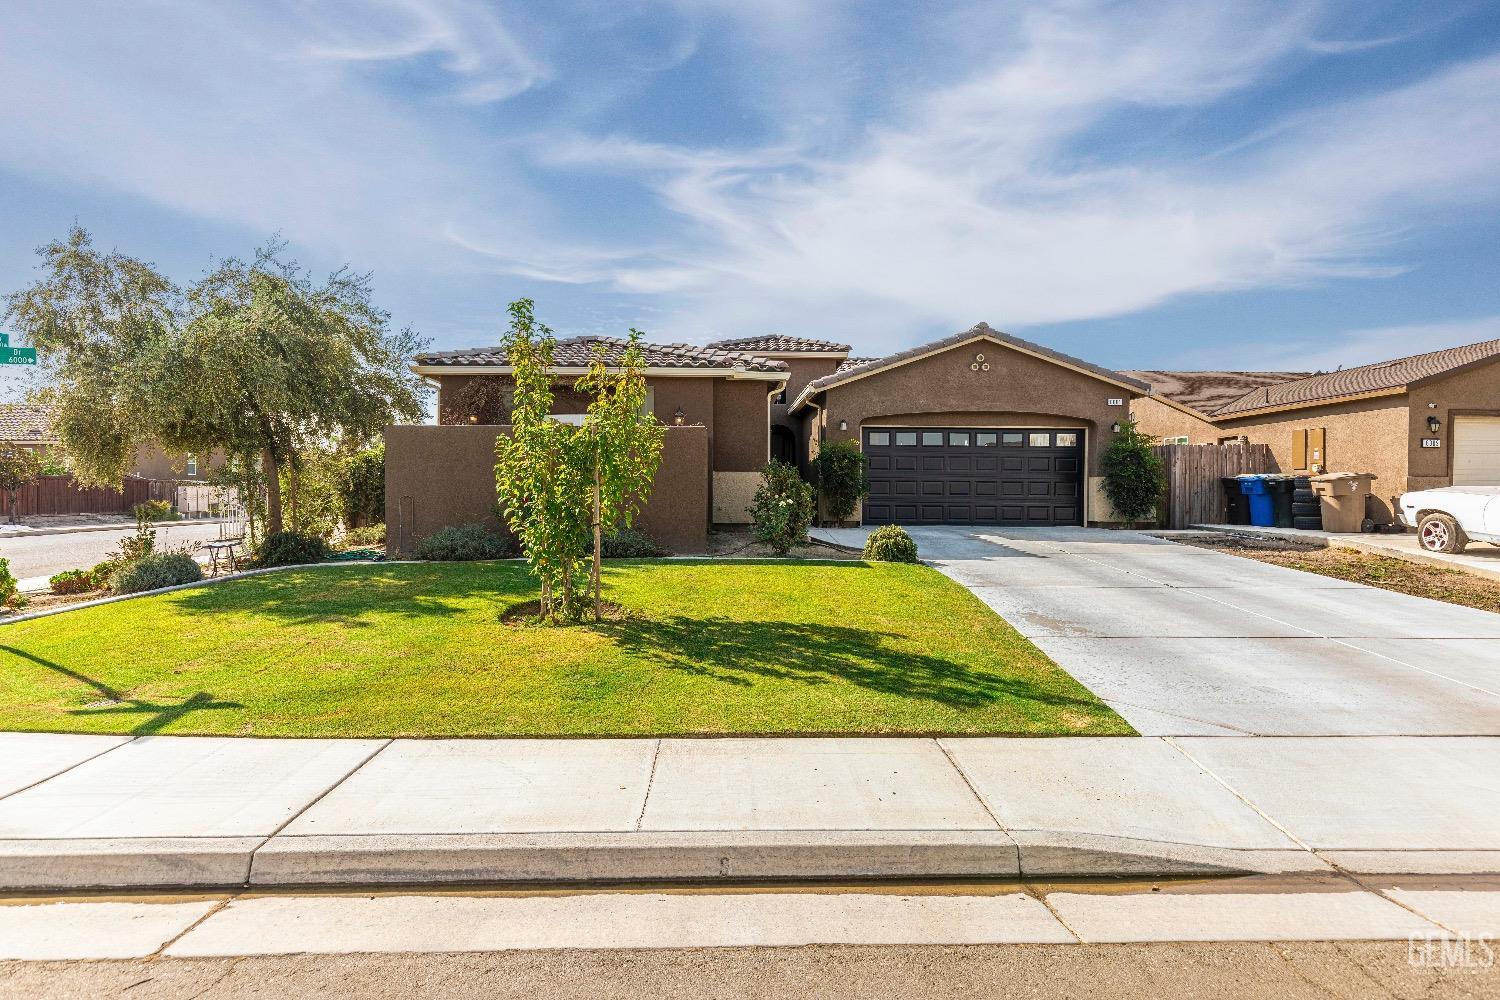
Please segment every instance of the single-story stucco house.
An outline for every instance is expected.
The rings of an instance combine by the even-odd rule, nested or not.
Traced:
[[[1332,373],[1113,371],[979,324],[953,336],[879,358],[852,356],[849,344],[785,335],[738,338],[705,345],[645,344],[650,410],[668,427],[662,467],[642,515],[641,527],[678,552],[703,552],[711,524],[745,524],[760,468],[772,457],[806,467],[827,441],[853,441],[868,457],[871,492],[854,516],[863,524],[1056,525],[1106,524],[1115,521],[1102,492],[1101,459],[1122,422],[1134,417],[1144,431],[1170,441],[1199,444],[1245,439],[1268,444],[1280,471],[1354,470],[1374,472],[1381,500],[1411,489],[1461,482],[1500,482],[1500,340]],[[397,426],[386,430],[388,547],[394,556],[408,552],[413,542],[445,526],[477,521],[499,528],[493,481],[494,441],[507,430],[511,370],[501,347],[418,354],[411,369],[438,387],[438,426]],[[586,402],[568,388],[596,350],[616,359],[626,342],[615,338],[575,337],[556,344],[557,416],[579,420]]]
[[[43,455],[61,451],[61,442],[54,430],[46,409],[32,404],[0,404],[0,443],[12,445]],[[129,474],[140,478],[160,480],[204,481],[212,469],[222,464],[222,455],[215,454],[210,462],[200,463],[195,455],[170,455],[154,444],[138,448]]]
[[[1330,372],[1184,371],[1131,371],[1123,374],[1152,386],[1153,393],[1135,401],[1135,414],[1141,430],[1172,443],[1203,444],[1239,440],[1268,445],[1279,471],[1306,474],[1328,471],[1364,471],[1377,475],[1370,514],[1384,523],[1394,519],[1392,499],[1405,491],[1452,485],[1500,485],[1500,340],[1493,340]]]

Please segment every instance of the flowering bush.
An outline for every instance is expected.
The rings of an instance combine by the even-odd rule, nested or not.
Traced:
[[[815,510],[815,494],[812,486],[801,479],[795,467],[785,463],[773,461],[761,470],[761,483],[748,510],[752,518],[752,529],[756,538],[784,556],[795,545],[805,541]]]

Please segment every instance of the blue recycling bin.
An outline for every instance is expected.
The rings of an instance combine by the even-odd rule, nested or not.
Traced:
[[[1254,526],[1271,527],[1275,525],[1275,505],[1269,477],[1262,475],[1245,475],[1239,477],[1240,490],[1247,499],[1250,512],[1250,524]]]

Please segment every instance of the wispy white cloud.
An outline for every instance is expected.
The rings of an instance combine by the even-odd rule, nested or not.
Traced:
[[[1252,370],[1328,370],[1351,367],[1500,338],[1500,314],[1438,322],[1384,326],[1334,332],[1319,337],[1250,345],[1214,345],[1185,352],[1173,362],[1180,367],[1222,367]]]

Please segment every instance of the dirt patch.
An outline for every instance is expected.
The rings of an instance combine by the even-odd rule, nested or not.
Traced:
[[[108,591],[101,590],[75,594],[59,595],[48,592],[26,594],[28,600],[25,607],[17,609],[0,609],[0,623],[16,616],[57,609],[110,596]]]
[[[512,627],[528,627],[546,624],[550,626],[554,623],[544,623],[541,618],[541,605],[539,599],[510,606],[500,616],[501,622]],[[602,603],[601,616],[604,621],[616,622],[625,620],[631,616],[627,608],[605,599]],[[576,623],[561,621],[554,624],[564,627],[593,624],[592,610],[590,608],[584,619]]]
[[[708,541],[708,552],[710,556],[775,559],[780,558],[862,560],[862,553],[815,541],[793,547],[786,557],[782,557],[770,546],[758,542],[749,530],[717,530],[710,533]]]
[[[1313,548],[1269,541],[1249,543],[1245,540],[1225,538],[1224,542],[1210,538],[1174,539],[1179,542],[1294,569],[1487,611],[1500,612],[1500,582],[1456,570],[1410,562],[1402,559],[1341,548]]]

